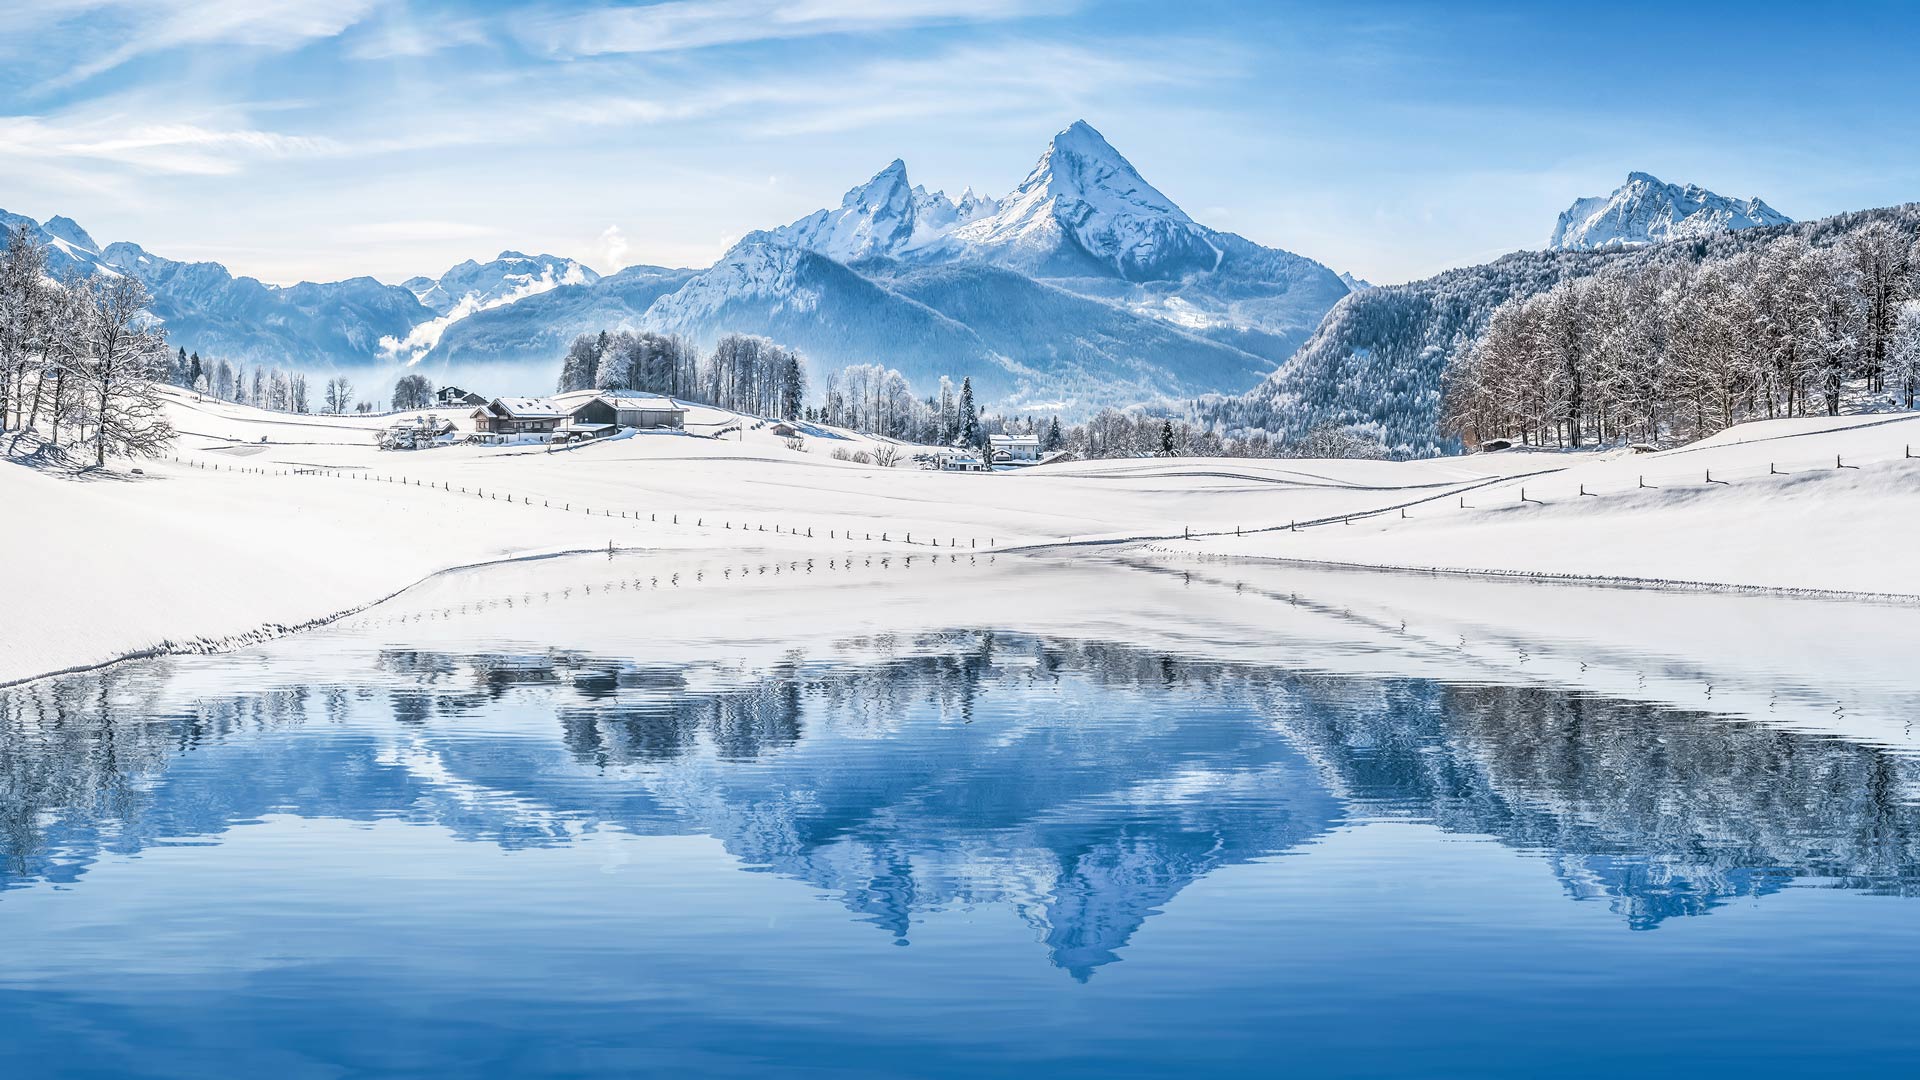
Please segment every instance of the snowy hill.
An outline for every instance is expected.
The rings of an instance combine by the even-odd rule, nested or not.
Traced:
[[[1248,394],[1202,402],[1200,416],[1233,434],[1267,433],[1278,439],[1295,438],[1322,424],[1337,424],[1376,440],[1394,456],[1417,456],[1458,452],[1460,443],[1440,430],[1443,379],[1450,365],[1480,337],[1495,310],[1508,301],[1538,295],[1560,284],[1602,273],[1678,272],[1718,263],[1724,271],[1739,257],[1761,254],[1769,244],[1794,242],[1818,249],[1842,243],[1867,229],[1891,227],[1909,238],[1920,228],[1920,203],[1899,207],[1857,212],[1786,226],[1785,235],[1771,230],[1715,231],[1690,244],[1613,246],[1598,250],[1516,252],[1489,263],[1450,270],[1419,282],[1361,290],[1341,302],[1297,354]],[[1751,273],[1751,266],[1731,270],[1735,275]]]
[[[916,385],[931,385],[941,374],[968,375],[995,397],[1013,391],[1016,365],[990,348],[972,328],[819,253],[751,238],[737,246],[712,267],[692,277],[682,287],[654,302],[640,322],[645,328],[683,335],[704,345],[728,331],[762,335],[799,349],[808,359],[815,380],[846,364],[880,362],[899,370]]]
[[[402,286],[413,292],[423,305],[443,316],[464,304],[475,310],[495,306],[566,284],[591,284],[601,279],[599,274],[577,261],[550,255],[529,256],[515,251],[505,251],[486,264],[468,260],[450,269],[438,279],[416,277],[403,282]]]
[[[642,326],[650,306],[659,298],[678,289],[695,274],[690,270],[638,265],[587,282],[565,283],[522,296],[509,303],[482,307],[446,324],[434,345],[416,360],[414,367],[438,381],[543,391],[550,390],[555,372],[555,358],[563,354],[569,342],[578,334]]]
[[[1581,198],[1558,218],[1549,246],[1550,250],[1587,250],[1617,245],[1632,246],[1699,237],[1723,231],[1790,224],[1791,220],[1755,197],[1744,201],[1727,198],[1695,185],[1670,185],[1646,173],[1635,172],[1609,196]]]

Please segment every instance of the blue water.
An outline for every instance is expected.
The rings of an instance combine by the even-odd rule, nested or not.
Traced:
[[[1717,717],[1552,690],[1324,675],[1187,659],[1118,644],[967,630],[809,660],[802,643],[780,664],[677,664],[566,652],[354,651],[283,665],[285,652],[144,662],[0,693],[0,1075],[207,1077],[468,1076],[1577,1076],[1910,1074],[1920,1048],[1920,763],[1884,750]]]

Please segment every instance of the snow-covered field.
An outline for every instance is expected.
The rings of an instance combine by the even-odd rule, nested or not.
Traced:
[[[0,633],[0,683],[158,649],[209,648],[277,633],[366,606],[448,568],[612,547],[640,552],[663,568],[724,563],[749,551],[756,566],[791,559],[994,554],[1002,571],[1030,551],[1071,562],[1154,548],[1173,558],[1225,555],[1363,564],[1920,595],[1920,571],[1904,553],[1920,517],[1920,461],[1904,459],[1906,442],[1920,443],[1920,417],[1778,422],[1736,428],[1698,446],[1655,455],[1502,454],[1415,462],[1184,460],[1095,461],[996,475],[938,473],[833,460],[833,448],[872,449],[869,439],[822,430],[798,453],[753,420],[696,408],[686,433],[646,433],[562,451],[458,446],[411,452],[379,452],[373,438],[387,420],[287,416],[177,396],[171,408],[182,435],[174,458],[79,479],[10,464],[0,468],[0,558],[10,569]],[[1051,602],[1038,574],[1008,603],[1041,609]],[[853,591],[818,589],[821,608],[858,602]],[[1128,618],[1117,597],[1107,619]]]
[[[1398,508],[1382,499],[1382,510],[1366,517],[1306,528],[1165,544],[1171,551],[1372,566],[1641,582],[1920,596],[1920,564],[1909,555],[1920,520],[1920,414],[1765,421],[1740,426],[1688,446],[1655,454],[1488,454],[1534,467],[1511,469],[1512,478]]]

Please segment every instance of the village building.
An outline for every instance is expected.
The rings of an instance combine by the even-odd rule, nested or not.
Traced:
[[[564,422],[566,414],[554,401],[543,398],[502,397],[474,410],[471,416],[476,433],[496,436],[551,432]]]
[[[1040,440],[1037,435],[994,434],[989,436],[989,458],[995,464],[1027,464],[1036,463],[1041,459]]]
[[[543,433],[574,439],[606,437],[623,428],[642,430],[684,428],[686,408],[664,396],[614,392],[577,391],[546,398],[497,398],[471,413],[475,433],[489,438]]]
[[[436,402],[443,407],[458,407],[463,406],[476,407],[488,404],[487,399],[478,394],[450,385],[440,388],[436,395]]]
[[[612,409],[613,418],[609,421],[618,427],[642,430],[684,428],[687,409],[666,396],[626,391],[605,391],[592,396],[591,400],[603,403]],[[571,395],[561,395],[558,401]]]

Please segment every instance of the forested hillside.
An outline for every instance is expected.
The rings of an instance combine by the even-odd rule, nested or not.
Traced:
[[[1635,376],[1659,386],[1652,424],[1678,435],[1699,429],[1703,410],[1682,411],[1672,400],[1680,385],[1703,386],[1680,365],[1747,364],[1768,334],[1795,343],[1795,369],[1822,348],[1845,378],[1880,387],[1896,319],[1914,287],[1912,246],[1920,232],[1920,203],[1900,207],[1851,213],[1790,226],[1749,229],[1651,247],[1595,252],[1523,252],[1414,283],[1363,290],[1342,299],[1304,347],[1256,389],[1241,397],[1204,399],[1196,404],[1197,418],[1225,436],[1265,435],[1284,443],[1330,422],[1376,442],[1393,457],[1426,456],[1461,449],[1461,435],[1535,437],[1544,422],[1551,443],[1554,413],[1564,427],[1572,376],[1557,390],[1541,381],[1555,347],[1540,340],[1531,368],[1510,368],[1500,381],[1483,383],[1467,426],[1448,427],[1443,386],[1447,371],[1480,341],[1501,306],[1604,274],[1609,297],[1631,290],[1638,299],[1602,309],[1599,290],[1584,290],[1586,315],[1559,326],[1563,348],[1589,358],[1622,356],[1631,335],[1638,335]],[[1711,308],[1725,346],[1677,351],[1668,329]],[[1620,391],[1608,399],[1609,421],[1589,417],[1587,431],[1612,437],[1647,437],[1646,419],[1630,425]],[[1746,415],[1747,378],[1726,383],[1733,408],[1722,403],[1718,415]],[[1794,383],[1793,410],[1826,409],[1830,388],[1807,398],[1804,381]],[[1776,408],[1787,407],[1787,385],[1779,382]],[[1752,405],[1762,416],[1766,407],[1756,387]]]

